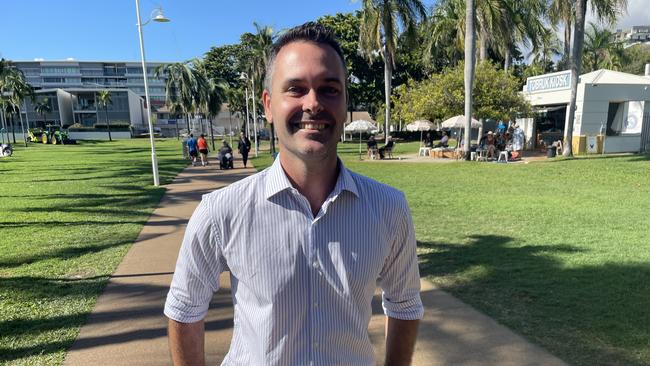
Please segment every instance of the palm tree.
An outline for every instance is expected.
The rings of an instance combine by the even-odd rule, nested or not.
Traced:
[[[110,122],[108,116],[107,110],[108,106],[112,104],[112,99],[111,94],[109,90],[101,90],[97,95],[97,102],[98,106],[103,107],[103,108],[105,112],[105,118],[107,129],[109,140],[110,141],[112,141],[111,133],[110,128]]]
[[[564,133],[564,148],[563,155],[570,158],[573,155],[572,150],[572,144],[573,124],[575,116],[578,78],[580,74],[584,41],[584,36],[585,18],[587,6],[587,0],[577,0],[575,3],[575,16],[574,33],[575,37],[572,48],[570,60],[571,78],[571,93]],[[590,5],[599,19],[613,22],[617,16],[627,9],[627,0],[590,0]]]
[[[472,97],[475,62],[475,56],[476,52],[475,45],[475,30],[474,23],[476,10],[474,0],[466,0],[466,15],[465,24],[466,28],[465,37],[465,58],[464,73],[465,95],[465,117],[466,121],[465,128],[465,139],[464,150],[465,158],[469,159],[469,154],[471,142],[471,130],[472,108]]]
[[[569,61],[571,48],[571,38],[572,24],[575,19],[575,0],[551,0],[549,11],[549,16],[551,23],[555,26],[561,23],[564,28],[564,48],[563,59],[565,63]]]
[[[508,72],[512,59],[512,55],[520,43],[527,48],[532,47],[536,49],[543,40],[543,34],[548,31],[544,22],[546,18],[546,0],[508,0],[505,4],[506,16],[503,20],[505,27],[498,42],[498,48],[503,50],[502,52],[504,59],[504,70]]]
[[[34,107],[35,112],[39,114],[43,117],[43,123],[45,127],[47,124],[46,118],[46,114],[51,112],[52,110],[52,106],[51,106],[49,98],[45,97],[41,101],[36,103]]]
[[[541,42],[534,46],[528,56],[529,60],[534,64],[542,65],[545,68],[548,63],[552,62],[553,58],[562,54],[561,46],[556,34],[552,29],[546,29],[540,34]]]
[[[430,65],[435,61],[446,60],[450,66],[456,65],[463,57],[465,5],[462,0],[442,0],[438,4],[432,11],[432,16],[427,20],[424,28],[425,38],[424,62]]]
[[[621,43],[616,41],[616,35],[606,28],[597,26],[592,22],[589,23],[590,29],[585,34],[584,48],[583,52],[585,72],[593,71],[602,68],[617,70],[621,69],[623,58],[623,48]]]
[[[19,115],[23,137],[26,146],[27,146],[22,116],[20,113],[20,105],[27,96],[33,96],[33,88],[28,84],[22,71],[16,68],[11,66],[11,62],[3,59],[0,62],[0,102],[10,114],[13,139],[14,144],[16,144],[14,122],[14,114],[18,113]]]
[[[267,26],[262,26],[254,22],[256,30],[256,34],[246,34],[242,36],[242,40],[250,55],[248,62],[245,66],[247,76],[250,77],[253,100],[252,106],[253,110],[253,116],[254,126],[256,129],[257,123],[257,108],[260,103],[260,97],[263,87],[263,82],[265,75],[267,64],[270,54],[271,48],[276,36],[271,27]],[[256,156],[258,153],[257,133],[254,138]],[[271,123],[271,130],[272,140],[274,133],[273,126]],[[248,77],[244,82],[248,83]]]
[[[204,100],[204,95],[207,91],[207,80],[204,74],[196,70],[193,65],[200,61],[196,59],[188,61],[161,65],[155,69],[155,77],[164,77],[166,80],[166,105],[169,107],[175,104],[180,104],[186,117],[188,133],[191,132],[189,121],[190,121],[190,115],[195,113],[202,100]]]
[[[418,20],[426,18],[426,10],[421,0],[363,0],[361,14],[360,45],[361,49],[370,62],[379,54],[384,60],[385,106],[385,125],[384,132],[387,143],[389,136],[391,83],[392,73],[395,64],[396,52],[399,35],[400,23],[404,31],[404,38],[408,43],[415,40]]]

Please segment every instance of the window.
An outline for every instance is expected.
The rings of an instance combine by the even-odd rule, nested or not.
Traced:
[[[609,103],[606,131],[606,136],[615,136],[635,134],[640,134],[641,130],[644,107],[644,101],[630,101],[628,102],[621,102]]]
[[[48,83],[62,83],[64,80],[64,78],[58,77],[44,77],[43,80],[43,82]]]

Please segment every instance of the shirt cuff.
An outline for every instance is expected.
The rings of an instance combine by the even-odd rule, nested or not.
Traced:
[[[167,297],[164,309],[164,315],[171,319],[181,323],[194,323],[204,319],[208,311],[209,305],[203,306],[189,306],[175,298],[171,290],[167,296]]]
[[[422,319],[424,314],[424,308],[419,294],[415,297],[405,301],[397,302],[393,302],[386,299],[384,295],[382,295],[382,305],[385,315],[392,318],[403,320],[415,320]]]

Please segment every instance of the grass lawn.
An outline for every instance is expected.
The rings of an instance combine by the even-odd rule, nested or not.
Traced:
[[[101,142],[83,142],[77,145],[50,145],[32,144],[27,149],[16,143],[14,157],[0,159],[0,364],[15,365],[57,365],[62,362],[67,348],[71,345],[109,277],[126,253],[162,196],[164,189],[152,186],[150,151],[148,138],[127,141]],[[180,157],[180,142],[173,140],[157,140],[157,153],[162,184],[168,183],[186,164]]]
[[[646,155],[583,158],[571,160],[553,160],[528,164],[509,164],[462,162],[439,164],[409,163],[405,161],[383,162],[358,160],[358,144],[340,144],[340,155],[348,167],[355,171],[396,187],[406,193],[413,215],[419,250],[421,274],[443,288],[573,365],[650,365],[650,214],[650,157]],[[395,154],[417,152],[417,143],[397,145]],[[267,154],[253,161],[257,168],[272,163]]]

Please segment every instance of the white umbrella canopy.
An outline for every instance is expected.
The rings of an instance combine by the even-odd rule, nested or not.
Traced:
[[[344,127],[344,131],[353,133],[358,132],[359,134],[359,159],[361,159],[362,148],[361,135],[364,132],[370,132],[377,131],[377,127],[371,122],[364,120],[355,120]]]
[[[369,121],[363,120],[356,120],[352,122],[345,126],[344,130],[347,132],[356,132],[360,133],[365,132],[370,132],[378,129],[377,128],[376,125]]]
[[[413,122],[406,125],[406,130],[409,131],[427,131],[435,129],[435,125],[431,122],[427,120],[418,120]]]
[[[464,128],[465,126],[465,116],[463,115],[458,115],[448,119],[443,122],[442,123],[442,128]],[[473,118],[472,117],[471,124],[471,128],[475,128],[477,129],[481,127],[481,123],[477,120]]]
[[[421,137],[420,142],[422,145],[422,136],[423,138],[422,132],[425,131],[433,130],[436,126],[431,122],[427,120],[418,120],[413,122],[406,125],[407,132],[408,131],[420,131],[421,133]]]

